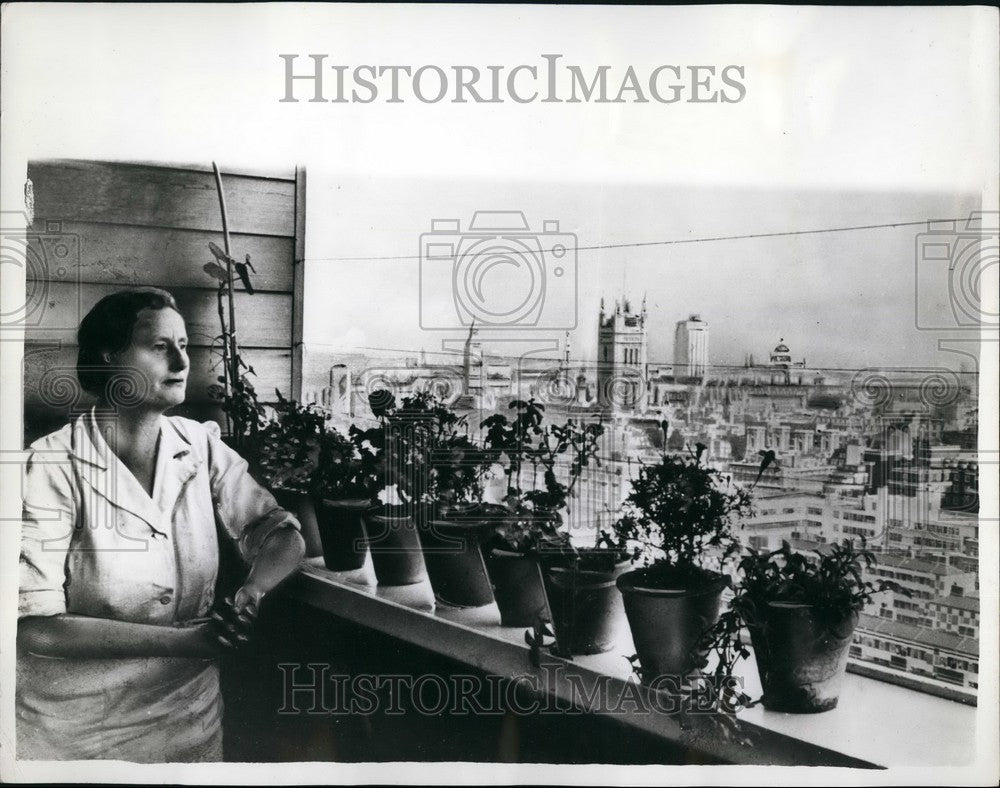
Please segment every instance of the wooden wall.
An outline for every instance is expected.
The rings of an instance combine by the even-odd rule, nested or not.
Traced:
[[[224,245],[215,178],[210,165],[185,167],[70,160],[30,161],[27,172],[34,192],[34,221],[28,232],[27,317],[25,343],[24,395],[26,443],[56,427],[93,403],[76,385],[76,332],[81,318],[105,294],[134,285],[155,285],[173,293],[187,322],[191,364],[186,403],[174,412],[197,418],[224,420],[207,392],[219,373],[218,356],[209,349],[219,331],[214,280],[201,267],[213,259],[207,244]],[[251,274],[256,293],[251,295],[236,291],[237,336],[244,356],[258,374],[252,381],[264,400],[272,400],[275,387],[286,396],[301,396],[301,376],[305,187],[303,170],[262,174],[222,170],[222,181],[226,196],[233,257],[241,261],[248,252],[257,274]]]

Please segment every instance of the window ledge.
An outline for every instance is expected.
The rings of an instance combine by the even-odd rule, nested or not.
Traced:
[[[676,716],[654,709],[649,712],[611,711],[619,721],[729,763],[868,767],[963,765],[974,761],[976,708],[850,673],[845,676],[838,708],[821,714],[799,715],[768,711],[758,704],[738,714],[738,730],[753,743],[748,747],[712,734],[693,735],[682,729]],[[538,666],[533,665],[522,627],[501,627],[495,605],[473,610],[435,606],[429,582],[399,587],[376,587],[370,565],[356,572],[333,572],[323,567],[321,559],[309,559],[284,589],[285,594],[316,608],[466,664],[481,671],[511,679],[522,677],[547,700],[541,705],[579,703],[581,691],[589,693],[600,682],[607,682],[609,696],[621,698],[632,671],[625,656],[634,653],[627,627],[620,634],[617,647],[608,653],[565,660],[544,652]],[[741,662],[744,691],[755,699],[760,696],[760,685],[753,659]],[[893,709],[891,725],[882,710]]]

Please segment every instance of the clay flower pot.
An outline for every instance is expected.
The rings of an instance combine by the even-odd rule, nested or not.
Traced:
[[[502,626],[533,626],[540,619],[547,622],[550,618],[542,573],[538,558],[534,555],[493,548],[487,556],[486,561],[494,595],[501,615]]]
[[[567,566],[552,566],[545,573],[545,585],[555,633],[560,651],[574,655],[584,655],[602,653],[613,649],[617,634],[625,623],[625,615],[621,596],[616,587],[617,577],[623,573],[629,564],[626,560],[615,562],[614,556],[606,551],[580,550],[580,559]]]
[[[335,571],[357,570],[364,566],[368,551],[363,520],[363,513],[371,507],[371,501],[366,499],[349,499],[345,500],[322,500],[316,510],[318,531],[322,544],[322,553],[326,567]]]
[[[701,636],[718,620],[722,593],[727,584],[726,578],[720,574],[705,571],[702,582],[686,587],[679,582],[671,582],[671,573],[660,566],[653,566],[624,573],[617,578],[617,585],[622,594],[625,610],[641,666],[643,683],[650,683],[660,676],[669,676],[679,683],[696,668],[701,667],[706,656],[696,648]]]
[[[763,690],[762,704],[767,708],[776,711],[799,713],[814,713],[830,710],[837,706],[853,633],[858,621],[857,613],[833,626],[818,620],[814,608],[805,604],[772,602],[760,607],[758,620],[748,626]]]
[[[365,520],[368,548],[371,554],[375,575],[380,585],[410,585],[428,579],[416,521],[410,508],[402,506],[383,505],[366,511]]]
[[[427,572],[436,597],[440,602],[457,607],[477,607],[493,603],[494,597],[482,550],[482,544],[487,537],[492,526],[488,513],[478,506],[444,508],[437,516],[429,516],[420,521],[420,535]]]
[[[305,492],[280,488],[276,488],[271,491],[280,507],[296,516],[301,526],[301,534],[306,546],[306,557],[311,558],[323,555],[323,547],[319,532],[315,505],[310,495]]]

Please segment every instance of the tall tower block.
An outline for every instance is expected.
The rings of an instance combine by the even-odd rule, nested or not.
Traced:
[[[704,380],[708,373],[708,341],[709,337],[708,324],[701,319],[700,315],[692,314],[687,321],[679,321],[676,325],[674,355],[675,376],[679,378]]]
[[[601,407],[617,412],[630,412],[642,409],[645,402],[648,357],[645,324],[647,313],[644,299],[640,310],[634,313],[628,300],[621,302],[615,301],[614,313],[606,314],[602,298],[599,321],[597,380],[597,399]]]

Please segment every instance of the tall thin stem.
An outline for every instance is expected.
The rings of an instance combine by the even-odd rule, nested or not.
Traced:
[[[223,380],[224,394],[231,389],[229,382],[229,348],[226,323],[223,305],[223,286],[220,282],[217,292],[217,306],[222,332]],[[231,436],[233,433],[233,427],[229,410],[227,407],[224,411],[227,431]]]
[[[222,183],[221,173],[217,164],[213,160],[212,164],[216,182],[219,199],[224,245],[226,256],[227,284],[229,326],[227,342],[229,351],[230,377],[231,392],[235,394],[239,379],[239,361],[236,340],[236,331],[233,286],[233,263],[228,222],[228,216],[224,189]],[[239,447],[241,442],[243,427],[242,420],[238,414],[234,418],[232,437],[235,446]]]

